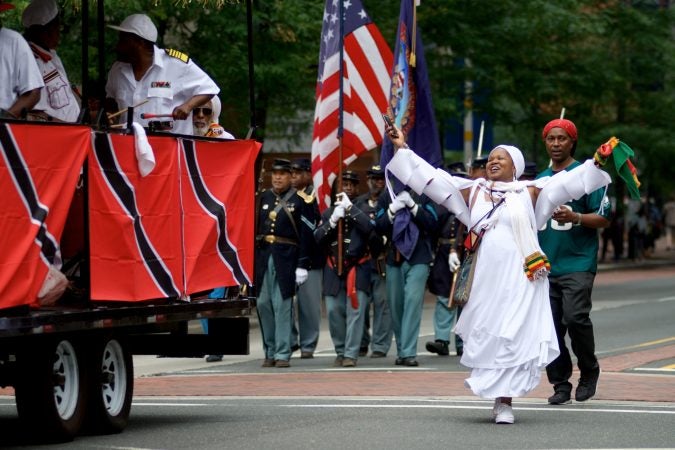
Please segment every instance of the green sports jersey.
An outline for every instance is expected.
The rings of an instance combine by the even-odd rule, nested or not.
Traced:
[[[551,262],[551,276],[558,276],[576,272],[590,272],[595,273],[597,269],[597,256],[599,244],[598,235],[598,230],[582,226],[575,226],[571,223],[561,224],[550,218],[545,225],[539,230],[538,235],[540,246]],[[605,195],[605,189],[601,188],[576,200],[569,202],[564,206],[570,208],[574,211],[582,214],[595,213],[609,219],[611,207],[609,200]],[[549,168],[539,174],[537,178],[554,175],[555,173]],[[581,165],[579,161],[575,161],[564,170],[570,171]]]

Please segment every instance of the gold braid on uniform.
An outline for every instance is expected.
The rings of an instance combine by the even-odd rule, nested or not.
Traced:
[[[190,59],[188,55],[184,53],[174,49],[170,49],[166,48],[165,51],[168,55],[181,61],[187,64],[188,63]]]
[[[303,190],[301,191],[297,191],[297,193],[305,202],[305,203],[309,204],[313,202],[315,198],[315,191],[311,193],[313,194],[308,194]]]

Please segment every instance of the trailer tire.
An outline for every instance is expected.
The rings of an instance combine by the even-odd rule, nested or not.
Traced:
[[[96,434],[112,434],[122,432],[128,423],[133,394],[133,363],[132,356],[117,339],[106,339],[96,345],[90,358],[92,379],[88,400],[87,416],[85,426],[88,432]]]
[[[87,400],[88,373],[85,369],[82,357],[84,353],[79,345],[75,345],[66,339],[46,341],[48,345],[40,345],[30,350],[24,350],[18,357],[19,376],[15,386],[15,394],[18,413],[27,430],[40,429],[40,434],[31,434],[41,441],[54,442],[63,442],[72,440],[78,434],[83,422]]]

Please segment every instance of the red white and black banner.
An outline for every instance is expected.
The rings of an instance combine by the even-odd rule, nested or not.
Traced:
[[[133,136],[94,134],[94,155],[89,166],[90,180],[90,219],[92,300],[131,301],[183,296],[220,286],[231,286],[250,282],[253,268],[254,162],[261,145],[254,141],[196,141],[162,137],[148,137],[156,159],[155,169],[146,177],[141,177],[137,167]]]
[[[37,295],[45,279],[49,266],[61,267],[59,244],[71,201],[77,185],[81,167],[90,147],[91,129],[81,126],[60,126],[17,124],[0,124],[0,196],[2,204],[0,208],[0,308],[9,308],[24,305],[37,306]]]

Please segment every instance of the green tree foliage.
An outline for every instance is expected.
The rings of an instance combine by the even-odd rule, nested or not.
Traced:
[[[673,8],[660,7],[659,0],[479,0],[424,0],[418,10],[418,24],[423,35],[437,118],[442,128],[451,120],[461,121],[464,113],[464,81],[475,82],[475,111],[489,114],[495,126],[495,141],[516,143],[542,168],[547,160],[540,135],[543,125],[566,108],[566,117],[576,122],[580,133],[579,157],[590,156],[596,147],[614,134],[635,148],[641,179],[651,192],[668,192],[675,189],[675,178],[669,162],[675,157],[674,140],[675,102],[673,78],[675,60]],[[290,140],[311,131],[323,6],[322,0],[253,0],[253,47],[255,63],[256,117],[259,138],[283,136]],[[250,119],[249,106],[245,1],[122,0],[105,3],[106,23],[118,23],[128,14],[146,11],[159,27],[161,45],[185,51],[216,80],[222,89],[223,111],[220,121],[238,136],[245,134]],[[80,81],[80,42],[79,1],[64,2],[64,35],[60,51],[73,81]],[[362,0],[365,7],[393,49],[400,3],[396,0]],[[105,29],[106,69],[113,63],[116,33]],[[89,39],[90,77],[99,78],[96,68],[96,31]],[[21,30],[18,11],[3,14],[4,25]],[[95,30],[95,2],[90,2],[91,14],[90,26]],[[19,12],[28,1],[15,0]]]

